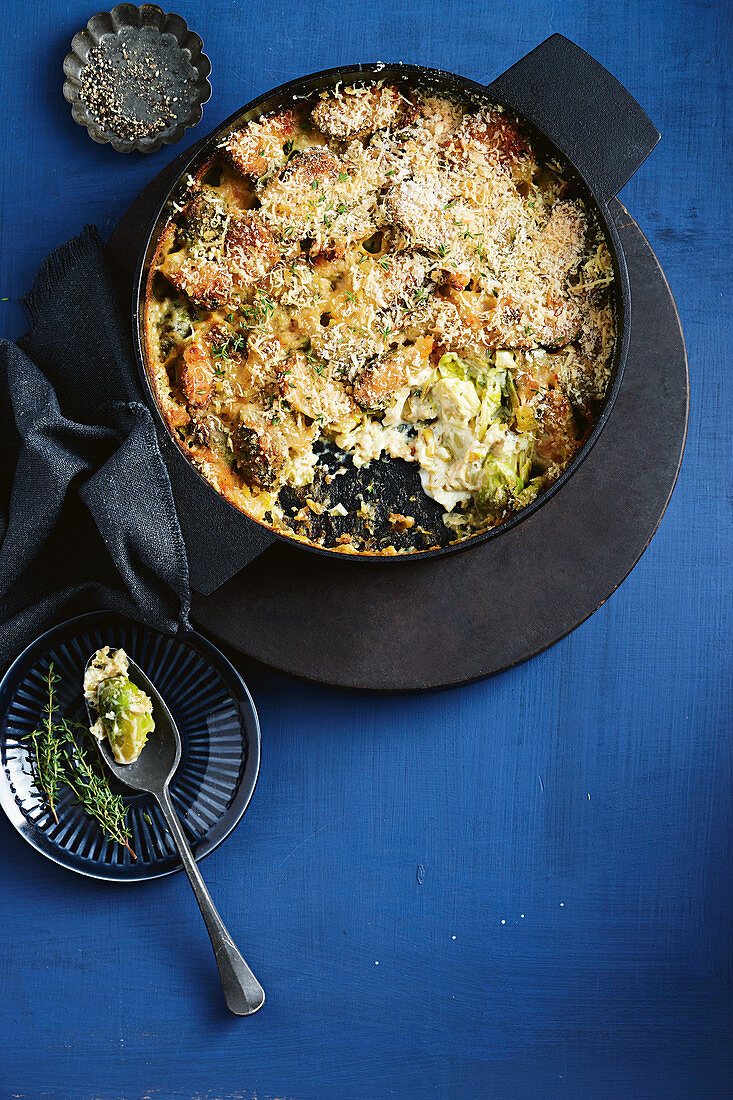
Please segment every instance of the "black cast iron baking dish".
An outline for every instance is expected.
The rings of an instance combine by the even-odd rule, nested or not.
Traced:
[[[569,163],[577,191],[595,210],[609,246],[615,271],[617,336],[612,374],[604,402],[589,438],[560,477],[539,498],[503,523],[459,543],[397,555],[347,554],[348,561],[409,563],[465,549],[498,537],[527,518],[563,488],[587,456],[611,414],[621,383],[629,345],[632,309],[628,271],[619,235],[608,213],[608,204],[659,142],[660,135],[644,111],[620,83],[589,55],[561,35],[553,35],[487,86],[445,71],[405,64],[364,63],[321,71],[289,82],[248,103],[197,144],[181,162],[178,176],[162,197],[150,225],[137,266],[133,290],[133,337],[138,364],[146,393],[164,435],[171,435],[156,401],[146,366],[144,327],[145,300],[158,239],[169,216],[169,204],[185,188],[185,180],[209,160],[229,133],[263,114],[280,110],[297,100],[341,82],[348,83],[371,78],[421,87],[477,103],[497,103],[513,111],[527,125],[547,155],[559,155]],[[306,544],[255,522],[225,500],[227,521],[237,549],[230,576],[277,539],[311,552],[342,560],[343,552]],[[187,483],[187,497],[202,520],[219,495],[176,446],[167,450]],[[380,483],[380,491],[405,491],[404,479],[411,475],[404,469]],[[198,523],[196,538],[211,542],[211,524]]]

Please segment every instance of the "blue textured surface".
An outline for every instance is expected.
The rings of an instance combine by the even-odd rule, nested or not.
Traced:
[[[637,0],[602,6],[583,0],[521,4],[516,0],[388,0],[283,3],[176,0],[176,7],[204,37],[215,89],[201,125],[208,128],[258,92],[304,72],[356,59],[405,59],[489,79],[555,30],[566,34],[602,61],[636,95],[664,135],[661,145],[621,196],[651,240],[676,294],[688,342],[692,383],[690,438],[678,487],[654,543],[623,587],[582,627],[543,656],[489,682],[425,697],[363,698],[305,686],[254,669],[249,678],[263,727],[263,770],[252,805],[235,835],[203,864],[213,895],[269,997],[259,1016],[235,1020],[224,1010],[206,937],[184,878],[123,889],[81,881],[45,862],[1,822],[0,1096],[102,1100],[173,1097],[206,1100],[376,1100],[381,1097],[530,1098],[694,1098],[730,1096],[731,759],[730,424],[730,167],[723,154],[731,36],[723,3]],[[12,337],[23,328],[18,303],[44,253],[89,220],[107,233],[144,183],[183,146],[132,160],[91,144],[62,101],[60,64],[72,34],[94,10],[77,0],[0,5],[4,59],[0,136],[3,170],[1,324]]]

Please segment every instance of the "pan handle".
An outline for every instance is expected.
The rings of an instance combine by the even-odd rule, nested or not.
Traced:
[[[591,56],[561,34],[553,34],[489,85],[489,93],[525,117],[552,140],[568,157],[591,187],[597,199],[604,204],[614,197],[641,165],[660,140],[660,134],[647,115],[622,84]]]

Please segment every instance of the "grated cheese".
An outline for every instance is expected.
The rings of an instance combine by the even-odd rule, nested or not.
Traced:
[[[527,500],[527,481],[546,484],[560,473],[578,447],[608,384],[615,339],[610,254],[592,214],[572,192],[562,164],[538,160],[529,137],[501,108],[471,106],[410,88],[377,83],[335,87],[227,135],[217,160],[187,181],[188,193],[175,206],[158,248],[157,269],[174,289],[151,298],[147,306],[148,346],[161,406],[189,456],[216,487],[246,513],[293,533],[278,494],[282,486],[311,486],[318,460],[314,444],[326,441],[349,453],[357,468],[385,455],[419,464],[422,487],[446,510],[445,522],[458,539],[495,522]],[[492,479],[510,478],[490,508],[485,503]],[[462,365],[454,377],[438,366],[446,354]],[[310,499],[298,522],[318,512]],[[492,406],[498,378],[504,395]]]

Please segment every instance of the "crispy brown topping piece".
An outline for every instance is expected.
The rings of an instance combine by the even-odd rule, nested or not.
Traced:
[[[408,179],[395,186],[388,192],[385,205],[390,220],[403,231],[404,235],[412,244],[439,253],[448,234],[453,227],[452,220],[447,217],[444,211],[445,201],[428,184],[416,179]]]
[[[407,383],[407,366],[403,357],[391,355],[367,364],[354,384],[354,398],[364,409],[373,410],[385,408],[397,390]]]
[[[535,252],[540,271],[551,278],[564,280],[577,265],[582,253],[586,234],[586,225],[578,203],[562,202],[555,206],[546,225],[537,236],[535,243]]]
[[[231,272],[220,262],[204,260],[193,263],[187,253],[182,251],[169,256],[161,265],[161,270],[176,289],[182,292],[195,304],[205,308],[219,306],[228,300],[232,286]]]
[[[205,407],[209,404],[213,390],[214,370],[209,356],[197,344],[192,343],[183,352],[179,373],[179,382],[187,403],[191,407]]]
[[[524,298],[506,296],[500,309],[492,321],[489,344],[494,347],[517,348],[556,347],[569,343],[577,337],[582,324],[582,314],[577,304],[567,298],[554,297],[549,291],[540,301],[532,297]]]
[[[379,309],[389,309],[400,303],[408,304],[416,291],[424,282],[428,272],[429,265],[425,257],[410,251],[400,253],[385,253],[380,259],[368,278],[365,288],[366,293]]]
[[[233,164],[243,174],[258,177],[281,167],[288,159],[287,145],[294,132],[295,124],[293,112],[288,111],[253,123],[230,135],[225,148]]]
[[[291,242],[313,238],[309,252],[312,257],[320,253],[330,259],[342,258],[348,241],[368,236],[373,227],[368,207],[359,204],[348,192],[350,162],[321,146],[309,148],[293,156],[278,176],[268,182],[261,195],[262,215],[277,229],[284,241]]]
[[[173,285],[188,296],[195,304],[205,308],[216,307],[228,301],[234,289],[243,287],[263,277],[274,266],[280,255],[276,237],[256,214],[248,214],[231,220],[222,242],[204,241],[199,245],[188,237],[184,248],[167,256],[161,266],[161,270]]]
[[[357,411],[352,400],[343,387],[322,373],[318,373],[315,366],[301,353],[296,353],[282,363],[278,372],[278,383],[281,396],[286,399],[292,408],[313,420],[320,420],[325,423],[339,423],[354,415]]]
[[[234,449],[238,467],[248,482],[268,488],[274,485],[278,473],[283,469],[285,462],[285,455],[278,449],[272,436],[267,430],[260,416],[244,414],[234,436]]]
[[[517,179],[531,179],[534,163],[529,143],[518,124],[504,113],[492,112],[465,117],[460,129],[447,140],[445,153],[446,157],[459,163],[484,160],[495,161],[503,166]]]
[[[398,390],[406,385],[409,380],[410,370],[418,370],[427,365],[434,346],[433,337],[419,337],[414,345],[393,351],[367,364],[363,369],[354,384],[354,398],[363,408],[376,410],[386,408]]]
[[[279,246],[276,237],[257,215],[250,215],[233,220],[230,224],[225,237],[225,252],[229,268],[234,274],[235,282],[240,285],[255,281],[266,275],[280,258]]]
[[[415,521],[414,517],[391,512],[388,516],[389,522],[397,531],[401,532],[410,529],[415,525]]]
[[[575,421],[570,400],[558,389],[551,389],[545,396],[535,411],[535,416],[540,424],[540,432],[537,439],[535,454],[538,464],[546,466],[556,463],[567,464],[577,449],[578,445]]]
[[[278,177],[278,183],[285,186],[297,196],[302,192],[310,200],[313,195],[307,195],[307,189],[314,190],[313,186],[314,182],[322,186],[335,183],[344,165],[341,158],[322,147],[314,147],[294,155]],[[271,183],[268,187],[273,188],[277,184]]]
[[[397,88],[389,85],[358,90],[349,90],[330,94],[321,99],[314,109],[311,116],[314,125],[326,135],[340,139],[363,136],[390,125],[396,120],[404,101]]]

